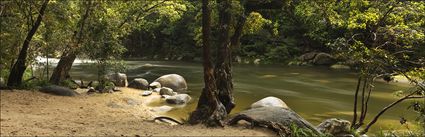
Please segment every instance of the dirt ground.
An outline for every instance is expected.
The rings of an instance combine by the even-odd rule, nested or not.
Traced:
[[[265,129],[249,129],[242,126],[238,127],[210,128],[200,125],[193,126],[185,125],[172,126],[164,123],[158,123],[151,121],[156,114],[146,104],[156,96],[143,97],[138,94],[142,91],[133,90],[128,88],[123,88],[121,92],[117,92],[110,94],[92,94],[90,95],[84,94],[74,97],[68,97],[56,96],[35,91],[15,90],[5,90],[0,92],[1,96],[1,113],[0,122],[1,126],[0,135],[5,136],[81,136],[145,136],[272,136],[276,134]]]

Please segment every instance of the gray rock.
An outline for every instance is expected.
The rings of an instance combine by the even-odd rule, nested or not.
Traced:
[[[162,76],[153,81],[155,82],[159,82],[162,87],[167,87],[173,89],[173,91],[181,93],[183,93],[187,91],[187,84],[184,78],[181,76],[177,74],[169,74]]]
[[[97,92],[93,87],[89,87],[87,93],[89,94]]]
[[[161,88],[159,93],[161,94],[159,95],[172,95],[170,96],[174,95],[173,90],[173,89],[167,87],[163,87]]]
[[[179,94],[165,98],[165,101],[170,104],[184,104],[188,103],[191,99],[191,97],[187,94]]]
[[[318,65],[331,65],[336,63],[336,61],[333,56],[329,55],[331,54],[323,53],[319,53],[314,57],[313,62],[313,64]]]
[[[278,98],[270,96],[271,97],[267,97],[260,100],[256,102],[251,105],[251,108],[266,107],[279,107],[286,108],[290,109],[289,108],[286,104],[285,102]]]
[[[115,74],[110,74],[107,76],[107,80],[108,80],[112,81],[115,85],[116,86],[120,87],[124,87],[128,86],[128,83],[126,74],[120,73],[113,73]]]
[[[350,127],[351,123],[349,121],[341,119],[333,118],[329,119],[327,119],[322,122],[322,123],[317,126],[317,129],[323,133],[326,133],[331,134],[335,136],[344,136],[349,135],[350,131]]]
[[[231,119],[231,124],[233,123],[237,123],[237,121],[242,120],[247,120],[243,118],[241,118],[241,116],[246,117],[248,117],[258,122],[272,122],[282,124],[280,125],[287,127],[289,130],[292,125],[298,126],[296,127],[300,128],[310,130],[315,134],[322,134],[321,132],[316,129],[313,125],[304,119],[295,112],[289,109],[280,107],[257,107],[259,108],[254,108],[240,112],[235,117]]]
[[[49,86],[45,86],[40,89],[41,92],[57,95],[62,96],[75,96],[79,94],[73,90],[66,87],[59,86],[53,85]]]
[[[161,89],[162,88],[156,88],[151,91],[159,93]]]
[[[238,63],[242,63],[242,60],[240,56],[236,56],[235,59],[236,62]]]
[[[148,96],[152,94],[152,91],[145,91],[140,94],[142,96]]]
[[[261,59],[256,59],[252,62],[257,65],[260,64]]]
[[[149,85],[148,81],[142,78],[137,78],[133,80],[132,80],[128,86],[128,87],[138,89],[145,90],[149,89]]]
[[[149,87],[153,89],[157,88],[161,88],[161,84],[158,82],[153,82],[149,84]]]

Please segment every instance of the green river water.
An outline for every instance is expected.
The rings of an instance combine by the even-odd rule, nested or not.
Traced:
[[[335,70],[324,67],[308,67],[269,65],[250,65],[234,64],[233,69],[234,94],[236,106],[232,113],[233,114],[247,108],[254,102],[268,96],[274,96],[281,99],[292,109],[314,125],[318,124],[323,120],[329,118],[341,118],[351,121],[352,117],[353,101],[353,96],[357,81],[356,74],[347,70]],[[177,106],[178,108],[161,115],[171,116],[178,118],[186,118],[195,108],[203,86],[203,76],[201,63],[196,63],[169,61],[126,61],[128,67],[127,74],[129,81],[135,78],[145,78],[150,82],[162,75],[174,73],[181,75],[186,79],[192,100],[187,106]],[[368,114],[368,118],[366,122],[384,107],[397,99],[393,94],[395,91],[408,89],[411,85],[403,83],[376,81],[375,89],[371,96]],[[397,105],[385,113],[376,124],[372,127],[371,132],[376,132],[382,130],[406,130],[406,126],[399,123],[400,117],[407,117],[409,124],[409,128],[414,127],[415,113],[410,110],[407,110],[408,102]],[[97,78],[95,65],[83,64],[78,65],[74,65],[71,74],[74,79],[93,80]],[[162,102],[149,104],[154,107],[157,106],[168,105]]]

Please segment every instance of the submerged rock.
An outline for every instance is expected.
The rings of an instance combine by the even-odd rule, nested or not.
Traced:
[[[137,89],[146,90],[149,88],[149,84],[148,81],[142,78],[137,78],[133,80],[132,80],[128,86],[128,87]]]
[[[158,82],[163,87],[167,87],[173,89],[173,91],[181,93],[182,92],[186,92],[187,90],[187,84],[184,78],[181,76],[177,74],[167,74],[169,75],[164,75],[160,77],[155,80],[154,81],[154,82]]]
[[[163,106],[157,107],[155,107],[151,110],[154,112],[158,112],[162,113],[170,111],[174,108],[166,105]]]
[[[349,121],[341,119],[333,118],[330,119],[327,119],[322,122],[322,123],[317,126],[317,129],[323,133],[326,133],[331,134],[335,136],[345,136],[343,137],[350,136],[354,136],[350,134],[350,127],[351,123]]]
[[[256,102],[251,105],[251,108],[266,107],[279,107],[286,108],[290,109],[289,108],[286,104],[285,102],[278,98],[270,96],[271,97],[267,97],[260,100]]]
[[[112,81],[115,85],[116,86],[120,87],[124,87],[128,86],[127,75],[122,73],[112,73],[114,74],[109,74],[107,77],[108,80]]]
[[[69,88],[60,86],[52,85],[50,86],[45,86],[40,89],[41,92],[57,95],[62,96],[75,96],[79,94],[73,90]]]
[[[184,104],[188,103],[191,99],[191,97],[187,94],[177,94],[179,95],[169,96],[171,97],[166,97],[166,102],[170,104]]]

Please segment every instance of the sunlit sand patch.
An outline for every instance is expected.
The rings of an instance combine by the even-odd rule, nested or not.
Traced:
[[[274,78],[278,76],[276,75],[264,75],[260,76],[260,78]]]

